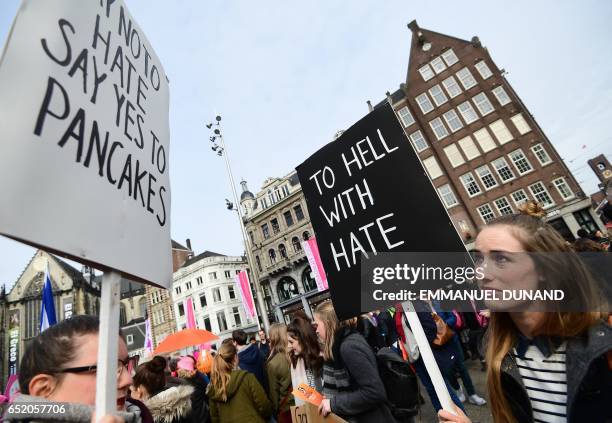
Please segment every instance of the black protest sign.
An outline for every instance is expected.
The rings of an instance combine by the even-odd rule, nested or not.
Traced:
[[[306,201],[320,253],[326,272],[336,312],[341,319],[352,317],[369,310],[360,310],[360,256],[366,259],[382,252],[427,252],[446,251],[465,252],[465,248],[415,152],[411,146],[390,105],[386,105],[376,109],[343,133],[341,137],[321,149],[296,168]]]

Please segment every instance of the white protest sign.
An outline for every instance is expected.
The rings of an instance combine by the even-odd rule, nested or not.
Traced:
[[[0,62],[0,233],[23,242],[50,250],[102,269],[115,270],[133,279],[168,287],[171,281],[169,150],[169,95],[168,82],[159,59],[122,0],[25,0],[20,7]]]

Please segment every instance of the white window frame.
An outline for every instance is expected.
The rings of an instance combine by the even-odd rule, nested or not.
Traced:
[[[437,161],[433,155],[423,160],[423,164],[431,180],[433,180],[445,174]]]
[[[410,134],[410,139],[414,148],[416,152],[421,152],[425,150],[429,147],[427,142],[421,130],[417,130]],[[421,141],[422,140],[424,147],[422,148],[421,149],[417,142]],[[417,134],[419,134],[420,138],[417,138]]]
[[[477,211],[478,211],[481,217],[482,221],[486,224],[495,219],[495,214],[493,208],[488,204],[490,203],[485,203],[478,207],[477,206]],[[485,209],[483,208],[488,208],[489,213],[486,213],[488,215],[490,214],[491,216],[489,219],[485,218],[485,214],[481,209]]]
[[[459,139],[458,143],[464,155],[468,161],[480,156],[481,154],[472,137],[468,135],[460,140]]]
[[[531,128],[522,114],[523,113],[518,113],[510,118],[510,119],[519,133],[522,135],[531,132]]]
[[[505,196],[498,198],[495,200],[493,202],[500,216],[509,215],[513,214],[514,213],[514,209],[512,207],[510,203]],[[501,199],[502,200],[506,202],[506,206],[500,207],[498,203]],[[507,208],[505,207],[509,208],[510,212],[511,213],[504,213],[502,212],[502,208]]]
[[[452,48],[450,48],[441,53],[441,57],[443,58],[447,65],[449,67],[458,62],[459,60]]]
[[[501,145],[502,145],[514,139],[514,138],[502,119],[499,119],[494,122],[488,125],[491,131],[499,143]],[[503,137],[500,135],[506,135]],[[494,128],[498,128],[497,130]]]
[[[423,92],[422,94],[418,95],[415,99],[420,109],[424,115],[425,115],[430,112],[435,108],[432,102],[429,98],[427,94],[428,93]]]
[[[491,113],[495,110],[492,104],[484,92],[481,92],[472,97],[472,101],[475,105],[478,110],[483,117]]]
[[[510,196],[512,199],[516,207],[518,208],[523,204],[529,201],[529,197],[525,191],[524,189],[520,189],[511,193]],[[518,193],[521,193],[525,197],[519,201],[518,202],[514,195]]]
[[[503,156],[500,157],[490,162],[498,175],[502,183],[506,183],[516,179],[516,176],[507,161]],[[507,179],[504,178],[500,169],[507,169],[507,170],[511,175],[511,177]],[[503,166],[499,167],[496,164],[496,162],[503,162]]]
[[[472,198],[482,193],[482,190],[471,172],[467,172],[459,177],[460,180],[469,198]],[[470,192],[469,187],[472,183],[478,190],[477,192],[471,193]],[[465,181],[467,180],[469,176],[469,180]]]
[[[566,201],[575,198],[575,195],[566,181],[564,177],[558,177],[560,178],[553,179],[552,182],[562,199]],[[569,196],[565,196],[562,190],[564,188],[560,188],[560,186],[564,186],[570,194]]]
[[[448,136],[450,134],[439,116],[429,122],[429,124],[437,139],[437,140],[441,140]],[[444,134],[439,135],[437,131],[436,132],[436,128],[443,128],[444,130]],[[439,125],[436,124],[439,123]]]
[[[415,120],[408,108],[409,107],[405,106],[398,110],[398,115],[405,129],[406,128],[410,126],[415,123]]]
[[[490,69],[487,64],[484,60],[480,60],[479,62],[475,63],[475,67],[482,78],[484,81],[493,75],[493,73]]]
[[[443,61],[442,57],[438,56],[430,61],[430,65],[436,74],[440,74],[441,73],[445,70],[447,69],[447,65]]]
[[[473,87],[477,85],[477,83],[475,79],[467,67],[464,67],[456,73],[456,75],[464,89],[464,90],[468,90]],[[467,84],[461,76],[462,72],[465,77],[465,79],[469,81]]]
[[[506,92],[502,85],[499,85],[492,90],[492,92],[496,98],[496,99],[501,106],[505,106],[505,105],[510,103],[511,101],[510,97],[509,96]]]
[[[447,209],[449,209],[460,204],[457,198],[449,184],[445,184],[437,188],[439,195]]]
[[[435,76],[435,74],[433,70],[428,63],[419,68],[419,72],[426,83],[428,81]]]
[[[465,163],[465,160],[461,154],[456,144],[451,144],[445,147],[444,146],[444,151],[451,165],[455,168]]]
[[[439,84],[437,84],[433,86],[428,90],[430,96],[433,100],[437,107],[438,106],[439,106],[449,101],[448,100],[448,99],[442,88]],[[438,100],[437,96],[441,98],[439,103]],[[436,94],[434,94],[434,91],[436,91]]]
[[[457,109],[458,109],[466,124],[468,125],[474,122],[479,119],[479,117],[469,100],[466,101],[458,105]],[[468,119],[469,116],[472,116],[472,118]]]
[[[444,113],[443,117],[446,122],[448,127],[451,131],[453,133],[463,128],[463,124],[461,120],[457,114],[454,109],[450,109],[450,110]],[[453,122],[457,122],[454,126],[450,123]]]
[[[458,83],[456,79],[453,75],[452,75],[442,81],[442,84],[451,99],[462,93],[462,90]]]
[[[485,126],[479,130],[473,133],[475,139],[478,144],[483,152],[486,153],[493,150],[497,148],[497,146],[493,138]]]
[[[519,175],[522,176],[531,172],[534,171],[534,167],[532,165],[529,161],[527,157],[524,153],[521,148],[519,148],[509,153],[508,156],[516,169]],[[519,152],[522,156],[522,157],[529,167],[530,169],[521,172],[518,165],[517,166],[517,161],[521,161],[521,157],[515,160],[514,155]]]
[[[543,167],[552,163],[553,161],[552,159],[544,147],[544,143],[539,143],[532,146],[531,149],[532,152],[542,167]],[[542,160],[541,155],[545,156],[548,160]]]
[[[528,186],[528,188],[533,198],[537,201],[543,205],[543,209],[547,209],[555,206],[555,203],[552,197],[546,188],[545,184],[541,181],[538,181]],[[542,191],[537,192],[539,193],[544,192],[550,200],[550,204],[546,204],[538,198],[535,192],[534,191],[533,187],[539,185],[542,189]]]
[[[133,344],[134,342],[133,338],[133,334],[127,334],[126,337],[126,343],[128,346]]]
[[[497,180],[494,176],[489,167],[485,164],[475,169],[475,171],[479,178],[482,184],[486,191],[493,189],[499,186],[499,182]],[[489,186],[485,181],[485,177],[489,181],[488,177],[496,184]]]

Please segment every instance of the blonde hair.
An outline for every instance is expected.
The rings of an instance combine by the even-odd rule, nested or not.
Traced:
[[[325,329],[325,338],[322,342],[322,348],[323,356],[326,361],[330,360],[334,360],[333,351],[333,346],[336,334],[342,327],[355,327],[358,319],[356,317],[342,321],[339,320],[335,312],[335,310],[331,301],[325,301],[317,306],[315,310],[315,315],[323,322]]]
[[[236,347],[230,342],[222,344],[218,352],[215,356],[213,360],[211,374],[211,382],[213,389],[221,394],[222,401],[227,401],[227,387],[231,377],[231,373],[234,368],[234,364],[237,353]]]
[[[270,326],[269,332],[270,348],[270,353],[266,361],[270,361],[278,354],[280,354],[286,358],[287,362],[290,362],[289,353],[288,355],[287,346],[288,342],[287,337],[287,325],[279,323],[275,323]]]
[[[519,208],[520,213],[501,217],[490,222],[486,227],[497,226],[507,226],[527,252],[542,253],[542,252],[563,253],[563,260],[558,260],[559,254],[539,254],[534,259],[536,269],[549,275],[553,275],[552,279],[556,281],[573,279],[573,291],[586,307],[591,307],[597,303],[597,293],[588,270],[571,248],[553,227],[543,222],[541,218],[546,215],[542,207],[534,201],[529,201]],[[496,423],[516,423],[501,384],[501,369],[502,361],[517,341],[517,328],[508,312],[492,312],[486,336],[487,351],[486,358],[488,365],[487,382],[492,414]],[[596,311],[578,312],[554,311],[543,313],[543,319],[536,329],[536,335],[571,337],[583,334],[600,319],[606,316],[603,312]],[[584,308],[589,311],[597,308]]]

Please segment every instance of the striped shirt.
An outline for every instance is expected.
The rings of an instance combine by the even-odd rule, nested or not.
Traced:
[[[567,422],[566,410],[567,406],[566,350],[566,343],[564,342],[547,358],[535,345],[530,345],[522,358],[517,355],[516,348],[511,354],[516,362],[530,401],[533,412],[534,422],[543,423],[563,423]]]

